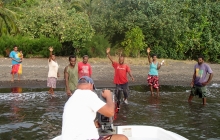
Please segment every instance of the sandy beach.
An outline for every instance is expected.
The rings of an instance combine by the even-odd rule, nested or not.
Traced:
[[[46,82],[47,78],[48,68],[47,58],[24,58],[22,65],[23,69],[23,73],[20,81],[16,80],[12,83],[11,80],[11,73],[10,75],[11,67],[11,58],[0,58],[0,88],[22,87],[23,88],[46,88]],[[165,60],[165,63],[159,71],[159,79],[160,85],[189,86],[192,79],[194,65],[198,62],[194,61],[185,61],[169,60]],[[106,58],[103,59],[99,58],[92,58],[88,60],[92,67],[93,72],[92,77],[95,82],[96,88],[109,87],[114,87],[113,81],[114,71],[110,61]],[[146,58],[138,58],[140,59],[132,58],[126,58],[125,63],[129,65],[132,73],[135,79],[135,82],[129,81],[129,85],[142,85],[147,84],[146,80],[149,70],[149,66]],[[59,69],[60,77],[58,78],[57,87],[62,89],[64,86],[64,77],[63,73],[65,66],[69,65],[68,57],[55,57],[59,65]],[[214,72],[214,76],[212,82],[209,84],[215,83],[220,84],[220,74],[218,71],[220,64],[209,64]],[[76,61],[81,61],[81,58]],[[117,61],[117,58],[114,59]]]

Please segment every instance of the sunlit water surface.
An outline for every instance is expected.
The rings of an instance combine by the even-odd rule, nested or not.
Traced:
[[[120,112],[118,113],[117,120],[113,123],[116,125],[145,125],[161,127],[179,134],[191,140],[198,140],[202,139],[215,140],[220,139],[220,106],[219,93],[220,85],[214,84],[207,88],[209,92],[207,100],[208,104],[205,106],[202,105],[202,100],[197,97],[194,98],[192,103],[189,104],[187,101],[190,91],[189,87],[181,87],[161,86],[160,98],[151,97],[147,86],[138,86],[130,87],[129,103],[128,105],[122,104]],[[63,89],[57,89],[54,96],[49,95],[45,89],[28,89],[15,88],[11,89],[0,89],[0,140],[47,140],[61,134],[63,106],[68,99]]]

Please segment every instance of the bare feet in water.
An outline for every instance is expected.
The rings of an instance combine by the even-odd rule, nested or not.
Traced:
[[[54,91],[50,89],[48,92],[50,94],[54,94]]]

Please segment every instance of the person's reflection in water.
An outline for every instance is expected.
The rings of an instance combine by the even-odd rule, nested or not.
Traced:
[[[12,93],[22,93],[22,88],[20,87],[13,87],[11,90]]]
[[[153,116],[150,118],[152,118],[154,122],[161,120],[160,119],[160,114],[161,116],[160,111],[160,105],[161,101],[160,97],[149,96],[149,101],[148,99],[149,104],[149,108],[150,114],[148,115]]]
[[[45,114],[44,112],[42,119],[43,117],[42,122],[44,122],[40,125],[41,129],[42,129],[46,132],[48,132],[47,139],[50,139],[56,135],[59,135],[60,134],[60,130],[58,129],[53,129],[56,128],[56,126],[58,126],[62,125],[62,122],[56,121],[54,123],[54,120],[59,120],[61,116],[61,118],[63,117],[58,114],[62,114],[63,109],[58,109],[59,104],[57,104],[59,99],[60,98],[56,98],[56,96],[52,96],[48,101],[46,106],[45,107]]]
[[[160,108],[160,97],[151,97],[150,95],[148,102],[153,106],[151,107]]]
[[[57,98],[54,97],[56,96],[51,96],[51,97],[48,102],[49,103],[46,109],[47,112],[56,112],[57,110],[56,106]]]
[[[209,115],[209,111],[207,111],[207,107],[203,105],[200,104],[196,106],[191,104],[189,104],[189,111],[187,112],[188,116],[188,125],[189,125],[191,129],[200,128],[202,130],[206,130],[208,128],[207,125],[208,124],[210,124],[209,119],[207,119]],[[201,117],[202,116],[204,117]]]
[[[11,120],[14,122],[19,122],[23,121],[25,115],[22,116],[20,113],[21,112],[21,108],[18,107],[21,102],[19,101],[22,101],[16,98],[12,101],[11,105],[11,109],[13,113],[11,117]],[[13,87],[11,90],[12,93],[17,94],[21,94],[22,92],[22,88],[20,87]]]

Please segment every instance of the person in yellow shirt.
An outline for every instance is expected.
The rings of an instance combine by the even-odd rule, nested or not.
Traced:
[[[20,57],[21,62],[18,70],[18,74],[21,75],[22,73],[22,67],[23,55],[22,51],[19,51],[18,54],[19,59]],[[20,79],[19,78],[19,80],[20,80]]]

